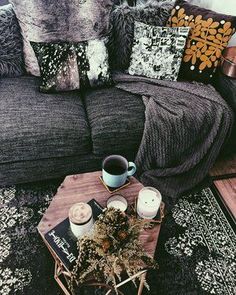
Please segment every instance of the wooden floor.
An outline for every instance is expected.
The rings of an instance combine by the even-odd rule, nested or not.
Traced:
[[[219,159],[211,170],[210,172],[210,176],[216,178],[222,178],[233,177],[235,176],[236,178],[236,153],[235,155],[227,158]]]
[[[214,181],[214,183],[221,196],[223,201],[233,217],[236,221],[236,155],[225,159],[220,159],[220,160],[216,162],[215,166],[211,169],[210,174]]]

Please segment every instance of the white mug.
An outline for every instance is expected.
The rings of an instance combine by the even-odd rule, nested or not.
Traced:
[[[116,188],[121,186],[125,183],[128,176],[132,176],[136,171],[136,165],[132,162],[128,162],[123,156],[117,155],[112,155],[105,158],[102,165],[102,174],[103,180],[108,187]]]

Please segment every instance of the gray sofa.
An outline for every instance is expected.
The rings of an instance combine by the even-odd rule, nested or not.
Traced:
[[[58,94],[43,94],[38,91],[39,79],[30,75],[17,78],[0,78],[0,185],[28,182],[51,178],[62,177],[68,174],[95,170],[101,168],[101,161],[107,154],[116,153],[124,155],[130,160],[134,160],[142,136],[145,119],[145,109],[141,97],[130,94],[114,87],[102,89],[89,90],[84,93],[72,92],[66,92]],[[236,114],[236,80],[228,78],[219,73],[215,82],[216,88],[224,97],[231,106]],[[227,151],[234,151],[236,146],[235,141],[235,129],[227,146]]]
[[[100,169],[102,160],[106,155],[117,153],[125,156],[130,160],[134,160],[142,137],[145,120],[145,108],[141,98],[114,87],[102,89],[90,90],[82,93],[76,92],[66,92],[58,94],[43,94],[39,92],[39,78],[28,76],[13,78],[0,78],[0,185],[22,183],[60,177],[74,173],[78,173]],[[236,80],[230,79],[219,73],[215,81],[215,86],[236,113]],[[231,140],[227,144],[225,150],[234,152],[236,145],[235,132],[233,131]],[[0,0],[0,5],[7,3],[7,0]]]

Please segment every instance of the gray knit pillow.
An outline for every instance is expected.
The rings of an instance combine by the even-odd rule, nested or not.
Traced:
[[[166,23],[170,15],[171,10],[173,6],[173,1],[169,0],[170,1],[148,1],[147,3],[131,7],[126,3],[124,3],[119,6],[115,6],[111,14],[110,21],[110,30],[108,46],[109,54],[110,64],[113,69],[119,69],[126,70],[129,66],[131,53],[134,35],[134,22],[136,21],[151,25],[160,26],[165,26]]]
[[[19,25],[11,5],[0,6],[0,77],[13,77],[22,75],[24,73],[23,50],[23,43]]]

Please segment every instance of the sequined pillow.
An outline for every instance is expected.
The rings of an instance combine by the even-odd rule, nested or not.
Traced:
[[[227,46],[229,41],[235,30],[236,22],[236,17],[217,13],[216,12],[193,5],[183,0],[177,0],[169,18],[168,25],[172,27],[181,27],[185,26],[191,28],[184,55],[180,71],[180,77],[187,79],[201,81],[207,83],[211,81],[219,64],[222,52]]]
[[[77,63],[77,57],[75,48],[74,44],[66,43],[40,43],[30,42],[35,52],[39,65],[41,76],[41,80],[40,91],[45,92],[54,92],[75,90],[80,88],[79,73]]]
[[[139,75],[162,80],[170,80],[175,81],[177,79],[182,58],[187,37],[189,32],[189,28],[180,28],[160,27],[148,25],[139,22],[135,22],[134,35],[134,40],[131,57],[130,66],[128,70],[129,74],[134,75]]]
[[[94,40],[86,41],[75,43],[66,42],[60,43],[40,43],[30,42],[35,52],[39,64],[41,76],[41,83],[40,90],[43,92],[53,92],[74,90],[83,88],[107,86],[112,84],[108,61],[108,55],[104,39],[99,40]]]
[[[113,81],[111,77],[108,59],[108,52],[105,43],[106,43],[104,38],[102,39],[98,39],[80,42],[75,45],[79,70],[80,78],[81,88],[93,88],[98,87],[109,86],[113,84]]]

